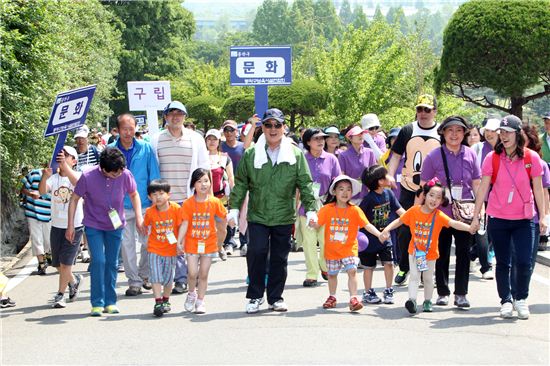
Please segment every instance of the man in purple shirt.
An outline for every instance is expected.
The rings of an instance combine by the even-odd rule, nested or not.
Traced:
[[[346,151],[342,152],[338,155],[338,159],[342,173],[361,182],[361,176],[365,168],[367,168],[377,163],[374,153],[371,149],[363,145],[363,129],[358,126],[354,126],[346,133],[346,137],[350,142]],[[353,197],[351,201],[358,205],[363,197],[367,194],[368,190],[364,185],[361,192]]]
[[[141,202],[134,177],[130,171],[126,169],[126,162],[124,156],[120,150],[114,147],[106,147],[100,155],[99,165],[83,172],[76,185],[69,204],[68,225],[66,232],[66,239],[72,242],[75,233],[74,220],[77,204],[81,197],[85,199],[83,222],[92,258],[90,267],[91,281],[91,294],[90,298],[92,306],[90,316],[100,316],[102,312],[114,314],[120,312],[116,305],[117,297],[115,289],[116,285],[118,259],[123,229],[125,225],[124,206],[124,196],[128,194],[136,215],[136,229],[145,236],[141,211]]]

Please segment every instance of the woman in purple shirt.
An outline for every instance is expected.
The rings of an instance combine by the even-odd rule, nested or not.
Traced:
[[[313,190],[317,203],[317,210],[322,206],[332,180],[341,173],[340,166],[336,157],[324,150],[327,134],[323,133],[321,129],[315,128],[310,128],[305,131],[302,138],[305,151],[305,156],[312,176],[313,184]],[[325,278],[327,269],[324,254],[324,231],[322,227],[316,230],[309,227],[306,218],[304,207],[301,205],[298,212],[300,222],[299,226],[302,236],[302,242],[307,270],[306,274],[306,278],[303,283],[303,287],[313,287],[318,284],[317,280],[319,275],[319,270]],[[320,251],[317,251],[317,243],[319,241]]]
[[[125,194],[129,196],[136,215],[136,226],[142,235],[146,235],[144,230],[141,209],[141,201],[136,189],[136,182],[131,172],[127,168],[124,156],[120,150],[114,147],[107,147],[101,152],[99,165],[83,172],[76,185],[69,204],[68,215],[68,227],[66,231],[66,238],[71,242],[74,235],[74,218],[77,204],[81,197],[85,199],[83,222],[90,252],[92,258],[90,267],[91,281],[91,294],[90,298],[92,306],[90,316],[100,316],[102,312],[113,314],[120,312],[116,305],[117,297],[115,289],[116,285],[118,260],[123,229],[125,221],[123,201]]]
[[[441,137],[442,147],[434,150],[427,155],[422,168],[421,177],[421,185],[436,176],[447,190],[447,195],[456,200],[465,199],[472,199],[479,186],[481,175],[475,152],[467,146],[465,137],[469,126],[464,118],[457,116],[451,116],[444,120],[438,130]],[[436,279],[438,295],[436,305],[447,305],[449,301],[449,267],[452,238],[454,237],[456,258],[454,304],[459,307],[464,308],[471,307],[466,297],[468,291],[469,273],[469,248],[473,238],[470,233],[450,228],[443,228],[439,237],[439,251],[440,255],[436,262]],[[440,209],[451,218],[456,219],[452,213],[451,205]],[[443,160],[443,153],[446,159],[449,174],[450,188],[449,186]]]
[[[373,165],[377,164],[374,152],[370,148],[363,146],[363,135],[364,131],[361,127],[354,125],[349,129],[345,135],[350,143],[347,150],[338,154],[338,160],[343,174],[355,179],[360,182],[363,171]],[[368,190],[364,185],[362,191],[352,198],[351,202],[357,205],[361,202],[362,198],[367,194]]]

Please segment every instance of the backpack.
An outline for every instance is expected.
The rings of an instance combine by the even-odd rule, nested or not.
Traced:
[[[219,198],[223,197],[227,194],[226,189],[229,185],[228,184],[228,180],[226,171],[225,167],[227,163],[228,155],[220,155],[220,166],[211,170],[212,178],[212,189],[215,197]]]
[[[494,185],[498,172],[500,164],[500,155],[493,153],[492,158],[492,168],[491,185]],[[531,150],[527,148],[524,148],[524,165],[528,176],[531,181],[532,178],[531,173],[532,161]]]

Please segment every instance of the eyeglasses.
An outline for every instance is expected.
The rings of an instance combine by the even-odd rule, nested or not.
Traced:
[[[280,123],[272,124],[268,123],[264,123],[263,126],[267,129],[281,129],[283,126],[284,125]]]
[[[231,133],[235,131],[235,129],[230,127],[225,127],[223,130],[224,134],[225,132],[230,133]]]
[[[419,113],[423,112],[427,113],[431,113],[432,111],[432,109],[427,107],[417,106],[416,108],[416,112]]]
[[[374,126],[367,129],[370,131],[374,131],[379,129],[379,126]]]

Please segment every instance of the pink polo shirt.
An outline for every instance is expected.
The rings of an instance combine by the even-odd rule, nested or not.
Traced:
[[[534,215],[534,197],[530,185],[530,181],[524,163],[524,159],[509,160],[504,153],[499,156],[501,160],[495,183],[489,195],[487,211],[488,215],[493,217],[510,220],[525,219],[532,219]],[[535,152],[530,152],[532,162],[531,173],[531,177],[542,176],[542,167],[540,162],[540,158]],[[494,152],[490,152],[483,162],[482,169],[482,176],[492,176],[493,168],[492,163],[492,159]],[[528,218],[524,213],[523,202],[530,202],[532,209],[532,214]],[[513,192],[511,202],[508,201],[512,191]]]

